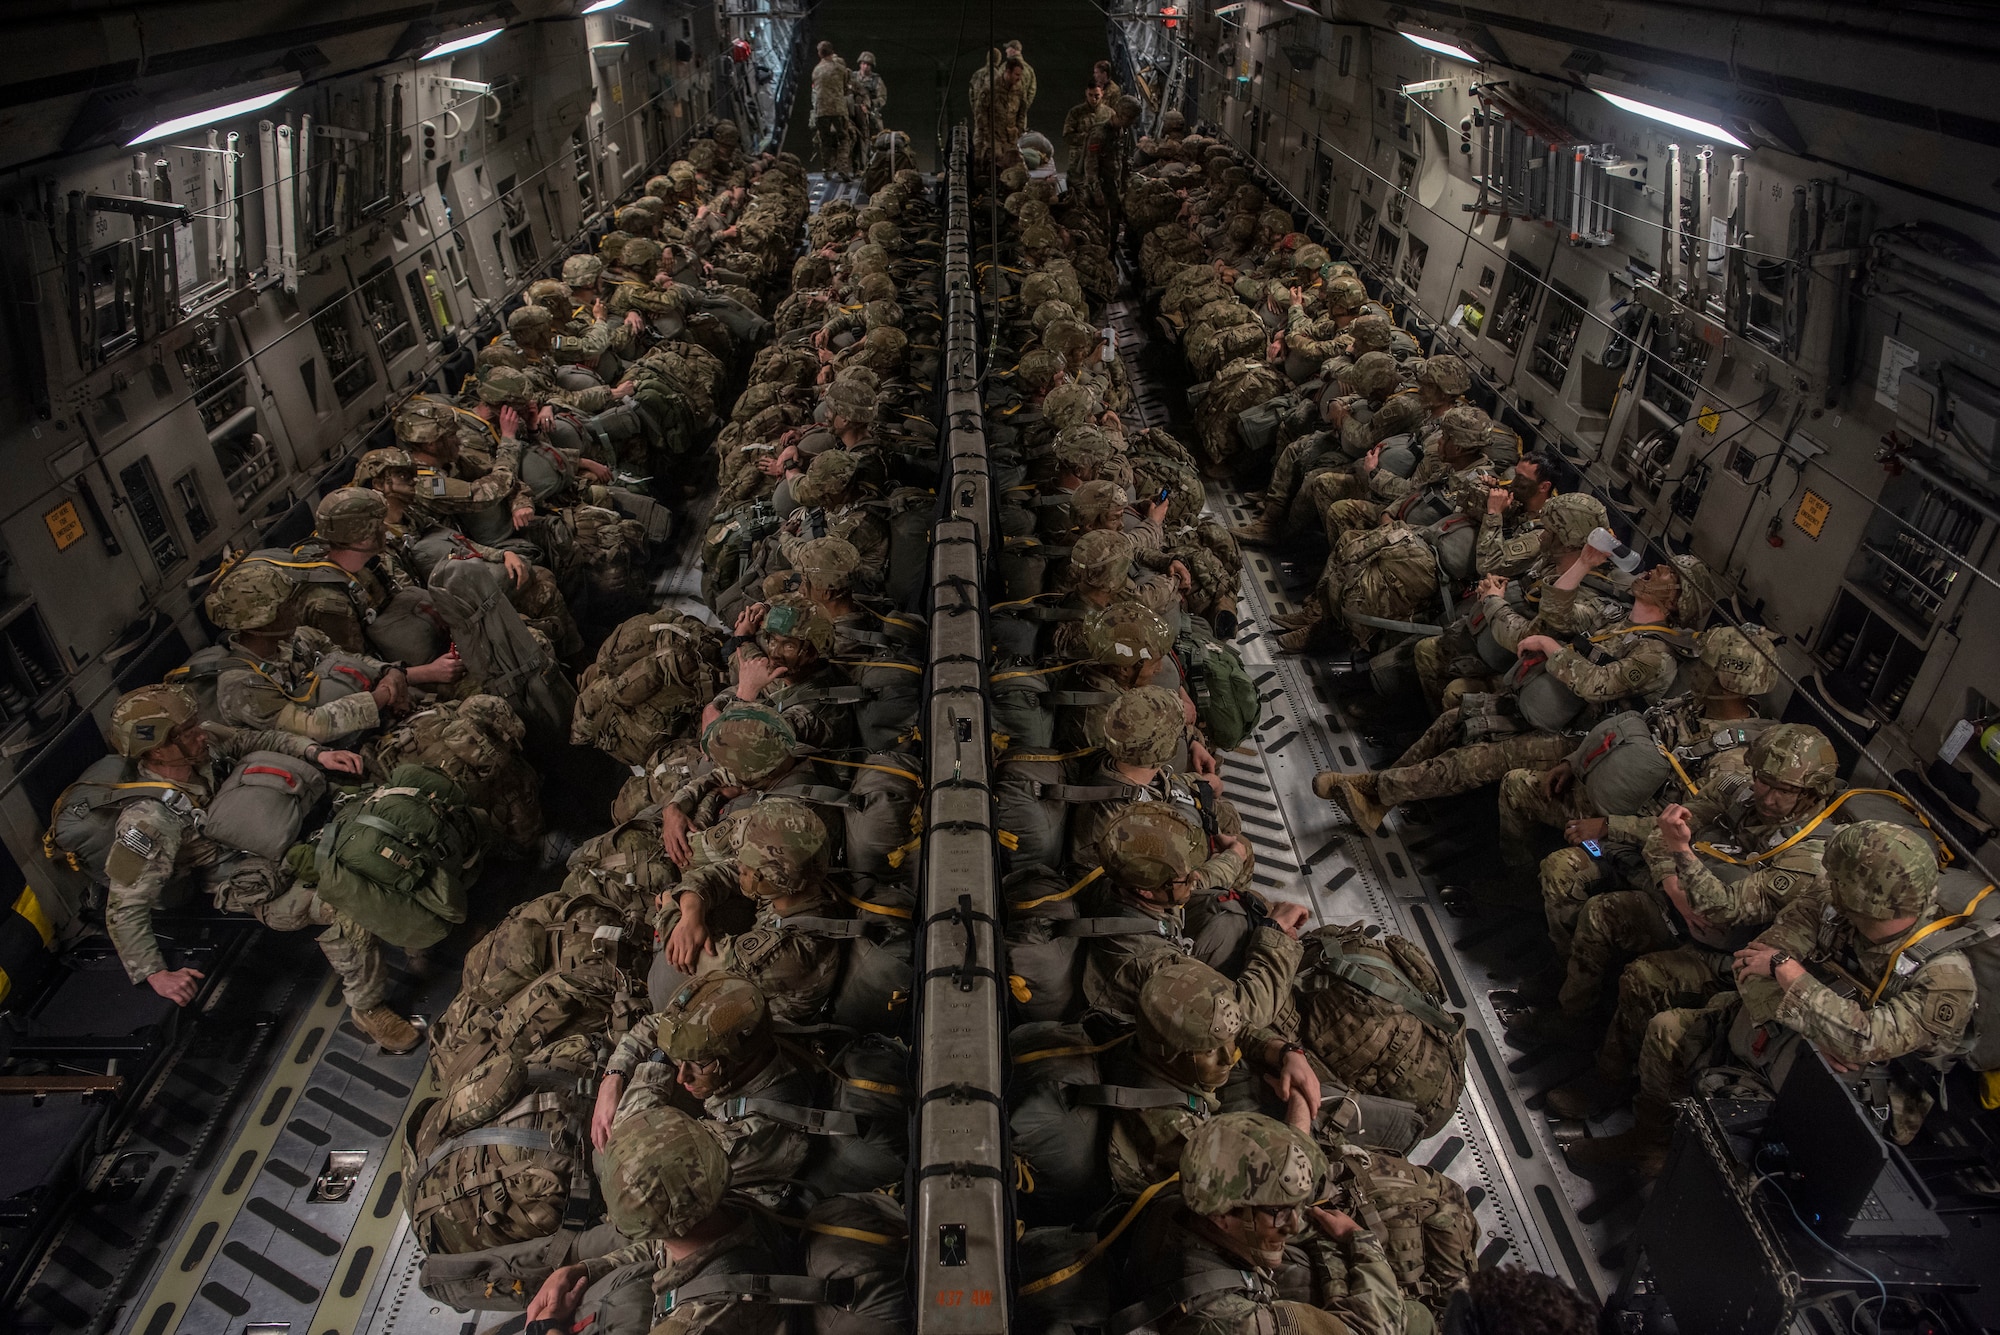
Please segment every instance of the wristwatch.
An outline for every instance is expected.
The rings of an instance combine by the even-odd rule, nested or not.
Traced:
[[[1793,958],[1792,954],[1782,950],[1775,953],[1770,959],[1770,976],[1775,980],[1778,969],[1784,964],[1790,962]]]

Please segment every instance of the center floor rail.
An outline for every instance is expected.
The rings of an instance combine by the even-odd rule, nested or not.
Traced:
[[[911,1204],[914,1328],[920,1335],[1001,1332],[1009,1328],[1008,1268],[1012,1187],[1007,1149],[1000,914],[990,780],[990,732],[986,694],[986,553],[991,531],[985,437],[979,397],[976,308],[970,264],[965,130],[955,130],[949,171],[945,266],[946,317],[943,366],[947,431],[939,517],[933,535],[928,699],[924,719],[928,761],[917,953],[917,1109]]]

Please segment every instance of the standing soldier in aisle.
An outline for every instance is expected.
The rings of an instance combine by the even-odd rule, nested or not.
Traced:
[[[844,177],[851,173],[850,73],[830,42],[820,41],[817,47],[818,61],[811,74],[812,107],[817,148],[822,168],[827,175]]]
[[[887,100],[886,83],[877,71],[874,52],[864,51],[859,54],[856,68],[849,80],[855,111],[855,121],[860,138],[864,143],[870,141],[884,129],[883,115]]]

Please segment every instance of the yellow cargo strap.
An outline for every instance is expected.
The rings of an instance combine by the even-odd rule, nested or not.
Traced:
[[[1129,1040],[1133,1036],[1129,1031],[1101,1044],[1072,1045],[1036,1050],[1013,1057],[1012,1065],[1023,1065],[1041,1060],[1069,1056],[1084,1056],[1098,1054],[1120,1045]]]
[[[840,1073],[810,1048],[790,1041],[781,1036],[777,1040],[778,1046],[792,1056],[824,1072],[840,1083],[861,1090],[896,1098],[905,1097],[908,1091],[902,1087],[880,1082],[847,1076]]]
[[[922,778],[916,773],[909,770],[888,766],[862,762],[843,761],[824,757],[812,757],[821,763],[841,767],[882,772],[906,779],[922,787]]]
[[[1030,909],[1045,904],[1069,899],[1104,875],[1104,870],[1101,865],[1087,873],[1079,880],[1064,890],[1030,900],[1008,903],[1009,911]]]
[[[989,678],[990,682],[996,683],[1007,680],[1053,674],[1078,665],[1071,663],[1064,663],[1049,667],[1034,669],[1022,669],[992,674]]]
[[[1018,1003],[1024,1004],[1032,999],[1033,993],[1026,980],[1021,975],[1009,973],[1008,978],[1008,984],[1010,993]]]
[[[1694,781],[1670,749],[1663,746],[1658,748],[1690,795],[1699,796],[1699,790]]]
[[[839,897],[851,905],[865,912],[902,919],[909,919],[913,917],[913,911],[909,908],[880,904],[864,900],[854,896],[843,894]]]
[[[276,689],[288,700],[295,704],[304,704],[311,700],[319,682],[318,673],[308,673],[306,689],[304,695],[294,695],[289,692],[257,663],[249,662],[245,664],[252,672],[264,679]]]
[[[1012,832],[1002,829],[996,831],[995,838],[1000,847],[1009,852],[1016,851],[1019,845],[1018,836]]]
[[[1766,861],[1786,851],[1806,838],[1850,798],[1866,795],[1890,798],[1912,812],[1936,841],[1940,865],[1948,866],[1955,857],[1920,810],[1904,796],[1891,790],[1871,789],[1849,789],[1839,795],[1797,832],[1772,849],[1740,859],[1720,851],[1709,843],[1701,842],[1694,845],[1696,851],[1730,865],[1753,866]]]
[[[1894,975],[1896,964],[1907,950],[1934,933],[1955,928],[1969,921],[1978,907],[1995,889],[1994,884],[1988,883],[1972,898],[1961,912],[1933,921],[1915,932],[1892,952],[1885,966],[1881,979],[1868,996],[1866,1005],[1872,1007],[1880,998]]]
[[[1980,1079],[1981,1101],[1983,1107],[1988,1110],[2000,1110],[2000,1071],[1988,1071],[1981,1073]]]
[[[907,1235],[881,1233],[793,1218],[755,1201],[747,1201],[756,1212],[785,1228],[827,1236],[843,1238],[883,1247],[899,1246],[907,1242]]]
[[[1048,1275],[1022,1285],[1019,1291],[1020,1296],[1029,1296],[1060,1284],[1074,1277],[1102,1256],[1124,1231],[1161,1191],[1180,1180],[1180,1174],[1176,1173],[1146,1188],[1107,1234],[1087,1249],[1079,1259],[1067,1266]]]

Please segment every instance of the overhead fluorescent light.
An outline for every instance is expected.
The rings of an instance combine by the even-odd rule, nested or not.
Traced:
[[[498,36],[504,29],[504,25],[483,31],[448,39],[430,48],[419,57],[420,62],[450,55],[479,46]]]
[[[1735,134],[1717,124],[1675,111],[1596,88],[1598,95],[1618,107],[1634,114],[1740,148],[1749,148],[1747,144]]]
[[[143,144],[196,128],[250,113],[271,105],[283,98],[298,85],[295,81],[289,85],[242,98],[225,104],[193,112],[160,122],[128,141],[128,146]]]
[[[586,6],[580,13],[587,15],[615,8],[624,2],[624,0],[596,0]]]
[[[1444,40],[1426,36],[1402,29],[1400,34],[1413,43],[1429,51],[1471,64],[1481,64],[1480,58],[1460,47]]]

